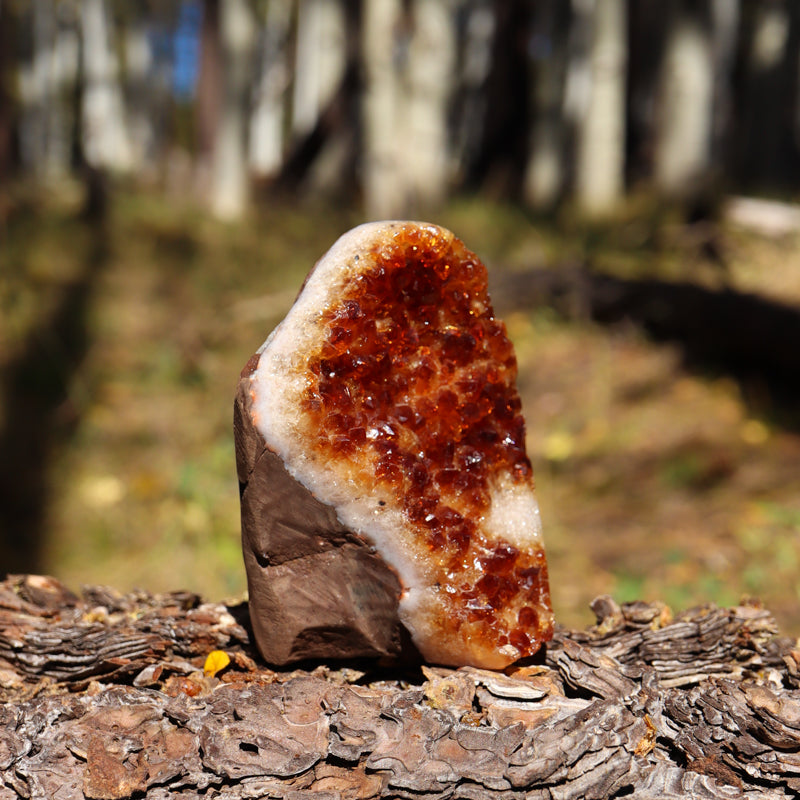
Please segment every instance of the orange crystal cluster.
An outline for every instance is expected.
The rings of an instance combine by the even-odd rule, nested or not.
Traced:
[[[503,323],[495,319],[488,296],[486,268],[462,243],[433,226],[400,224],[390,240],[364,255],[365,269],[354,274],[343,288],[340,301],[322,314],[326,335],[319,350],[309,357],[311,379],[303,402],[316,449],[334,457],[348,459],[371,479],[390,489],[419,538],[415,545],[435,564],[434,574],[451,614],[450,625],[469,625],[469,636],[480,636],[493,646],[513,645],[523,657],[536,651],[552,634],[546,561],[540,545],[525,553],[508,542],[486,539],[480,524],[490,509],[492,484],[497,476],[532,486],[532,469],[525,451],[525,425],[515,381],[518,366]]]

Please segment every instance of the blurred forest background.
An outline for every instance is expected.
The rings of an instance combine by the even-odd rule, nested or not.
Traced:
[[[760,596],[789,631],[800,632],[800,207],[800,2],[790,0],[156,0],[0,0],[0,572],[48,571],[74,587],[91,582],[156,590],[190,589],[216,599],[244,592],[230,411],[239,370],[288,309],[306,272],[340,233],[369,218],[421,216],[448,226],[487,262],[495,303],[517,347],[530,453],[537,477],[557,615],[565,624],[587,624],[591,597],[608,591],[621,600],[663,600],[674,607]]]

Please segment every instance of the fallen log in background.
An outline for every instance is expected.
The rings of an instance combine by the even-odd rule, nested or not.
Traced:
[[[731,288],[713,289],[692,283],[650,279],[623,278],[593,270],[589,265],[565,265],[559,269],[542,268],[496,276],[492,290],[495,305],[503,314],[512,309],[548,307],[567,317],[611,325],[626,321],[639,327],[655,340],[676,342],[680,347],[689,366],[703,365],[727,372],[740,381],[757,378],[773,389],[773,400],[795,408],[800,384],[800,351],[795,344],[800,337],[800,309],[788,303]]]
[[[800,652],[795,641],[780,636],[769,612],[754,606],[698,608],[673,617],[664,605],[618,604],[601,597],[593,605],[599,623],[585,632],[559,629],[544,653],[501,674],[467,667],[457,670],[406,664],[309,664],[300,669],[275,671],[260,663],[249,637],[246,607],[204,603],[193,593],[121,595],[107,588],[89,587],[78,598],[53,579],[12,575],[0,588],[0,798],[296,798],[542,798],[784,798],[800,793]],[[223,649],[232,661],[222,672],[203,671],[207,655]]]

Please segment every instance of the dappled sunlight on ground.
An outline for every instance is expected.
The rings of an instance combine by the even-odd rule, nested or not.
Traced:
[[[738,385],[728,378],[687,374],[674,347],[649,343],[633,331],[610,332],[593,327],[539,322],[533,313],[526,324],[511,318],[510,327],[520,337],[521,385],[529,430],[529,447],[535,466],[552,572],[557,576],[553,588],[555,609],[564,622],[588,621],[587,603],[599,592],[610,592],[620,599],[663,600],[677,608],[701,602],[736,603],[745,595],[757,595],[788,624],[798,627],[800,591],[800,490],[800,436],[771,425],[768,418],[754,417],[741,398]]]
[[[291,304],[307,270],[340,233],[360,220],[351,212],[272,208],[235,227],[212,222],[189,206],[169,206],[161,199],[120,195],[113,203],[109,259],[94,284],[87,323],[89,345],[58,413],[73,420],[47,466],[49,492],[40,567],[71,584],[108,583],[120,588],[191,589],[216,599],[244,592],[231,421],[233,395],[239,371]],[[800,632],[800,435],[778,423],[762,386],[744,386],[725,375],[686,370],[676,346],[652,343],[631,326],[605,328],[581,320],[566,322],[547,309],[508,311],[508,330],[517,347],[529,448],[541,503],[556,614],[571,626],[591,621],[587,603],[600,592],[621,599],[663,600],[677,608],[708,601],[727,603],[758,594],[789,631]],[[5,317],[0,340],[0,369],[11,362],[67,282],[80,270],[82,232],[76,234],[69,197],[8,226],[0,296]],[[574,239],[560,245],[554,230],[534,225],[518,212],[463,203],[442,217],[496,271],[581,258]],[[729,246],[746,261],[733,260],[730,281],[800,303],[799,262],[795,247],[736,235],[729,237]],[[611,253],[608,260],[645,274],[653,254],[631,250]],[[660,270],[678,269],[660,258]],[[58,370],[58,348],[53,349],[53,368]],[[592,256],[603,267],[603,250]]]

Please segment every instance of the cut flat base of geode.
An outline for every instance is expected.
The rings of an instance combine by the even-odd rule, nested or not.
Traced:
[[[237,460],[242,491],[242,530],[252,618],[258,644],[267,661],[281,664],[298,657],[342,657],[395,651],[399,618],[425,660],[441,664],[501,668],[536,651],[552,634],[552,615],[539,516],[516,383],[516,361],[503,324],[495,319],[487,292],[485,267],[452,233],[434,225],[407,221],[364,224],[341,237],[311,271],[295,304],[242,373],[236,407]]]

